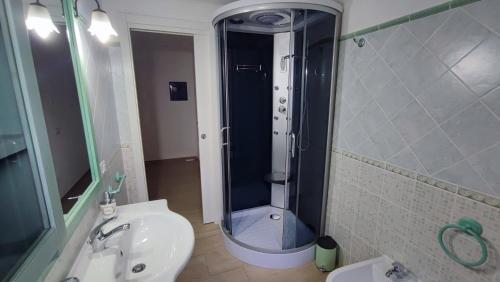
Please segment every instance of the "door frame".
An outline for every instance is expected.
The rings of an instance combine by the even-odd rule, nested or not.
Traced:
[[[195,69],[195,78],[198,144],[200,167],[200,174],[202,198],[203,223],[219,222],[222,217],[221,164],[219,153],[220,136],[217,132],[219,123],[218,112],[219,105],[217,93],[214,89],[215,74],[212,70],[215,62],[213,54],[214,46],[214,33],[213,28],[203,22],[166,18],[122,14],[122,19],[118,21],[117,28],[120,35],[121,58],[123,66],[127,107],[128,125],[131,132],[129,145],[132,152],[131,161],[134,175],[133,193],[129,193],[132,202],[149,201],[148,196],[138,102],[130,30],[139,30],[151,32],[193,36]],[[206,139],[200,138],[205,133]]]

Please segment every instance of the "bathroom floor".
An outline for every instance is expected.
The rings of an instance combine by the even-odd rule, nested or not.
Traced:
[[[189,220],[193,226],[196,238],[194,251],[191,260],[178,278],[177,282],[209,282],[220,282],[229,281],[234,282],[243,281],[302,282],[325,281],[327,275],[318,271],[312,262],[298,268],[283,270],[276,270],[260,268],[244,263],[230,255],[225,248],[222,234],[217,224],[203,224],[201,206],[201,195],[198,160],[180,159],[167,160],[147,162],[146,166],[149,194],[151,200],[163,198],[167,199],[170,209],[181,214]]]

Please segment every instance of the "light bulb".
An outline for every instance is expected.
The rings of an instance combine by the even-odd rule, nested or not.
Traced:
[[[59,33],[58,28],[54,24],[50,16],[48,9],[43,5],[38,2],[30,4],[28,8],[27,17],[25,22],[28,30],[34,30],[41,38],[45,39],[53,32]]]
[[[106,43],[110,38],[112,36],[118,36],[117,32],[115,31],[110,22],[108,15],[101,9],[97,9],[92,12],[91,19],[91,24],[88,30],[92,35],[97,37],[102,43]]]

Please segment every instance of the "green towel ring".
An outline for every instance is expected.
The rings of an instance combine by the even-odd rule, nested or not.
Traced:
[[[452,260],[466,267],[472,268],[480,266],[485,263],[488,257],[488,250],[486,244],[481,236],[483,229],[480,223],[473,219],[464,217],[459,220],[457,224],[448,224],[442,227],[439,231],[438,236],[438,240],[441,247],[448,257],[449,256]],[[449,248],[444,244],[443,239],[444,232],[449,229],[457,229],[462,231],[466,234],[472,236],[479,243],[481,248],[482,254],[480,259],[476,261],[465,261],[456,256],[456,254],[449,250]]]

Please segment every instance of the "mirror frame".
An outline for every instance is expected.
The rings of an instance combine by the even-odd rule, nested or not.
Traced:
[[[68,213],[63,215],[66,225],[66,233],[67,241],[71,236],[88,209],[90,203],[94,201],[102,181],[98,161],[94,131],[92,119],[92,114],[89,102],[88,91],[83,58],[80,56],[83,47],[78,37],[81,33],[79,29],[79,25],[86,24],[81,15],[77,18],[74,15],[74,4],[72,0],[63,0],[62,2],[66,27],[73,65],[83,125],[87,148],[90,169],[91,171],[92,181]]]
[[[86,148],[92,180],[73,206],[68,213],[63,214],[66,225],[68,236],[71,235],[85,213],[89,204],[94,198],[96,192],[101,183],[101,177],[95,143],[96,145],[92,117],[92,112],[90,108],[87,85],[87,81],[85,75],[83,60],[80,56],[82,47],[78,45],[79,40],[77,35],[82,34],[77,29],[79,24],[87,25],[86,21],[82,16],[74,17],[74,1],[68,0],[64,0],[60,2],[57,1],[57,6],[47,6],[51,16],[55,24],[60,23],[65,25],[66,30],[60,32],[66,32],[68,40],[77,93],[84,132]],[[59,195],[60,198],[65,195]]]

